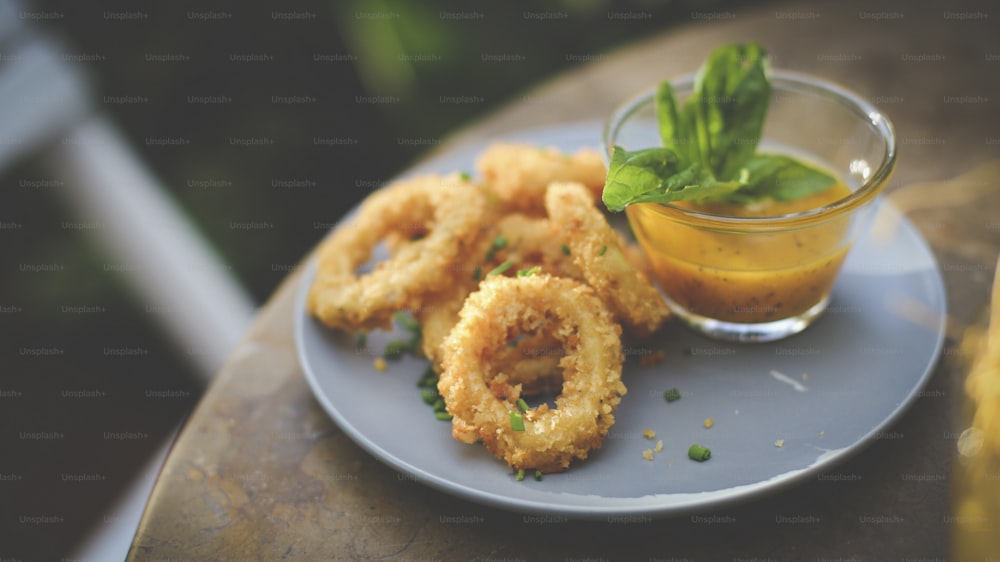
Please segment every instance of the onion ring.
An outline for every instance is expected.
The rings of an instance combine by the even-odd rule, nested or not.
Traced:
[[[586,187],[579,183],[555,182],[549,186],[545,196],[545,206],[551,220],[556,224],[570,249],[575,263],[582,270],[584,279],[608,305],[622,323],[638,336],[649,335],[661,326],[670,313],[665,301],[654,285],[632,265],[620,244],[620,236],[610,225],[594,203]]]
[[[544,196],[547,186],[553,181],[570,181],[579,182],[586,186],[596,202],[600,198],[608,171],[599,152],[593,149],[583,148],[570,155],[553,147],[546,148],[524,144],[496,143],[487,148],[476,161],[476,168],[487,186],[508,209],[538,215],[544,215]]]
[[[391,327],[392,315],[398,311],[419,307],[424,296],[450,282],[450,270],[469,245],[478,239],[484,227],[482,220],[487,211],[487,199],[479,188],[457,174],[447,176],[428,175],[398,182],[369,196],[362,204],[352,222],[340,227],[319,246],[317,273],[307,296],[307,307],[310,313],[331,328],[362,330]],[[355,271],[369,260],[378,244],[391,241],[392,255],[388,260],[381,262],[369,273],[358,275]]]
[[[592,289],[574,280],[537,274],[512,278],[497,276],[483,280],[479,289],[467,298],[460,313],[460,320],[442,345],[443,369],[437,387],[452,418],[452,435],[458,440],[468,443],[481,439],[489,451],[515,469],[536,469],[545,472],[561,472],[575,459],[585,459],[591,450],[599,447],[614,421],[613,413],[626,389],[621,380],[622,359],[620,335],[621,330],[602,301],[595,296]],[[511,412],[518,409],[516,386],[500,399],[489,381],[502,379],[496,364],[497,354],[507,346],[514,333],[549,333],[562,343],[568,353],[558,362],[562,372],[562,391],[552,409],[545,404],[523,413],[524,431],[516,431],[511,422]]]

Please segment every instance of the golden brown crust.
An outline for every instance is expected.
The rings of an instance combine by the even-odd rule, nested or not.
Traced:
[[[451,270],[457,260],[466,253],[466,246],[479,238],[487,205],[482,192],[469,182],[455,175],[445,177],[429,175],[399,182],[371,195],[361,206],[356,217],[349,223],[341,226],[319,246],[317,272],[307,297],[307,309],[329,327],[353,330],[364,330],[390,327],[393,314],[397,311],[420,307],[423,297],[448,284]],[[393,252],[388,260],[378,263],[371,272],[359,275],[355,271],[369,260],[378,244],[387,240],[392,240]],[[425,235],[413,241],[409,235],[417,232]]]
[[[658,329],[669,315],[669,310],[662,296],[646,277],[634,268],[620,244],[620,235],[610,226],[600,210],[595,207],[586,188],[578,183],[556,182],[549,186],[545,199],[546,209],[550,217],[571,250],[574,262],[582,271],[586,281],[606,303],[624,325],[639,336],[647,335]]]
[[[527,144],[497,143],[487,148],[476,161],[476,168],[489,188],[508,209],[535,215],[544,214],[544,194],[549,184],[555,181],[572,181],[581,183],[588,189],[595,201],[600,199],[606,177],[606,168],[599,152],[588,148],[581,149],[571,154],[551,147],[542,147]]]
[[[438,388],[453,419],[453,437],[468,444],[480,439],[488,450],[515,469],[536,469],[545,472],[561,472],[575,459],[583,459],[600,444],[614,421],[613,413],[626,389],[621,380],[622,359],[619,326],[590,288],[575,281],[542,274],[525,277],[495,277],[485,280],[463,305],[458,323],[442,345],[443,367]],[[498,388],[490,382],[504,379],[497,361],[497,353],[506,348],[512,333],[542,331],[551,335],[565,347],[567,353],[558,361],[562,372],[562,390],[553,409],[543,405],[524,413],[524,431],[513,431],[509,412],[517,410],[518,385]]]

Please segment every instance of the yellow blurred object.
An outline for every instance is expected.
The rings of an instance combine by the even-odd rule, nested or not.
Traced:
[[[953,509],[952,559],[959,562],[993,560],[1000,559],[1000,261],[998,261],[992,288],[992,297],[987,328],[969,328],[962,344],[963,357],[971,357],[965,388],[967,410],[961,413],[972,422],[960,435],[957,444],[957,458],[953,477],[955,498]]]

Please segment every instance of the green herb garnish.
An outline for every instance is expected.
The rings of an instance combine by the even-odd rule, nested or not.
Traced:
[[[525,428],[522,414],[512,410],[509,414],[512,430],[516,432],[521,432],[525,431]]]
[[[404,353],[412,351],[414,349],[412,340],[405,340],[399,339],[397,340],[392,340],[386,344],[383,353],[383,358],[391,360],[396,360],[401,359]]]
[[[432,367],[428,366],[417,382],[417,387],[424,389],[433,389],[436,391],[439,378],[438,374],[434,371]]]
[[[561,246],[561,250],[564,256],[571,256],[571,251],[567,244],[562,244]]]
[[[395,322],[405,329],[412,332],[417,333],[420,331],[420,324],[406,312],[402,311],[399,311],[393,314],[393,318]]]
[[[475,281],[479,281],[482,277],[482,270],[481,266],[476,266],[473,271],[473,280]]]
[[[523,398],[519,398],[517,402],[518,405],[521,410],[526,412],[531,408]]]
[[[487,277],[498,275],[503,273],[513,266],[513,262],[510,260],[506,260],[488,273],[487,272]]]
[[[534,474],[534,477],[536,481],[541,481],[543,478],[543,474],[541,470],[536,470]]]
[[[697,73],[692,95],[679,107],[672,85],[666,81],[660,84],[655,99],[658,125],[662,146],[628,151],[619,146],[614,147],[602,198],[609,210],[617,212],[634,203],[667,203],[677,201],[723,201],[745,203],[767,199],[783,201],[796,199],[823,191],[836,183],[835,178],[788,156],[757,152],[770,99],[769,67],[764,49],[755,43],[725,45],[715,50]]]
[[[493,241],[490,248],[487,252],[485,257],[486,261],[492,261],[495,255],[495,252],[502,249],[506,247],[508,243],[508,239],[502,235],[498,235]]]
[[[523,481],[525,477],[525,470],[523,469],[518,469],[518,470],[515,477],[516,481]]]
[[[421,329],[419,323],[414,320],[407,312],[400,311],[393,314],[393,318],[396,323],[411,333],[410,338],[393,340],[387,343],[383,352],[383,358],[393,360],[400,359],[404,353],[409,353],[413,355],[420,355]]]
[[[421,397],[424,402],[432,407],[436,419],[443,421],[450,421],[453,417],[447,412],[445,401],[438,391],[437,386],[439,376],[429,365],[417,382],[417,386],[420,390]]]
[[[526,277],[534,275],[541,271],[541,266],[535,266],[526,269],[518,270],[517,273],[517,277]]]
[[[664,393],[664,398],[668,403],[673,402],[680,399],[681,395],[677,388],[671,388]]]
[[[608,248],[608,246],[603,246],[599,251],[598,256],[604,256]]]
[[[700,462],[703,462],[709,460],[711,456],[711,451],[707,448],[693,443],[688,450],[688,455],[690,459]]]

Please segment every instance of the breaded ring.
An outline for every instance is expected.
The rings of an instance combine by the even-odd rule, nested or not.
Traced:
[[[478,240],[484,227],[482,219],[487,209],[486,197],[481,190],[457,174],[447,176],[428,175],[398,182],[369,196],[362,204],[352,222],[340,227],[319,246],[317,272],[307,297],[307,310],[329,327],[353,330],[388,329],[394,312],[419,307],[424,296],[450,283],[451,269],[456,260],[465,254],[468,246]],[[391,258],[377,264],[371,272],[359,275],[356,270],[368,261],[379,242],[405,235],[405,241],[395,240]]]
[[[561,472],[575,459],[585,459],[591,450],[598,448],[614,421],[613,413],[626,389],[621,380],[622,358],[620,338],[621,330],[602,301],[594,295],[592,289],[573,280],[538,274],[524,277],[491,277],[482,282],[479,289],[468,297],[460,313],[460,320],[442,345],[444,367],[437,387],[452,418],[452,435],[458,440],[468,443],[481,439],[489,451],[515,469],[536,469],[545,472]],[[516,333],[541,333],[551,334],[565,347],[566,353],[559,362],[562,373],[562,391],[551,408],[544,404],[523,414],[524,431],[514,431],[509,413],[518,410],[516,386],[501,399],[490,381],[503,381],[504,373],[498,371],[497,357]]]
[[[654,285],[633,267],[620,245],[620,236],[608,223],[601,211],[596,207],[586,187],[578,183],[556,182],[549,186],[545,198],[545,204],[548,214],[572,252],[574,262],[582,271],[586,281],[606,303],[624,325],[638,336],[646,336],[659,328],[670,313],[665,301]]]
[[[516,214],[504,215],[493,228],[489,229],[472,251],[468,262],[460,268],[453,280],[453,285],[428,300],[414,315],[422,327],[422,352],[440,370],[441,352],[440,345],[458,321],[458,313],[468,295],[475,290],[479,279],[501,264],[509,260],[512,265],[501,275],[514,276],[519,271],[538,266],[542,272],[561,277],[569,277],[582,280],[582,273],[556,242],[556,229],[549,220]],[[501,362],[511,384],[521,384],[523,394],[532,395],[544,391],[559,382],[558,362],[561,354],[556,352],[558,341],[542,335],[520,334],[517,343],[502,352]],[[496,241],[501,239],[504,245],[495,248]]]
[[[578,181],[588,188],[595,201],[600,200],[607,172],[603,159],[597,150],[585,148],[569,154],[553,147],[543,148],[535,145],[504,143],[496,143],[487,148],[476,161],[476,168],[487,186],[508,209],[537,215],[544,214],[544,196],[547,186],[554,181]]]

